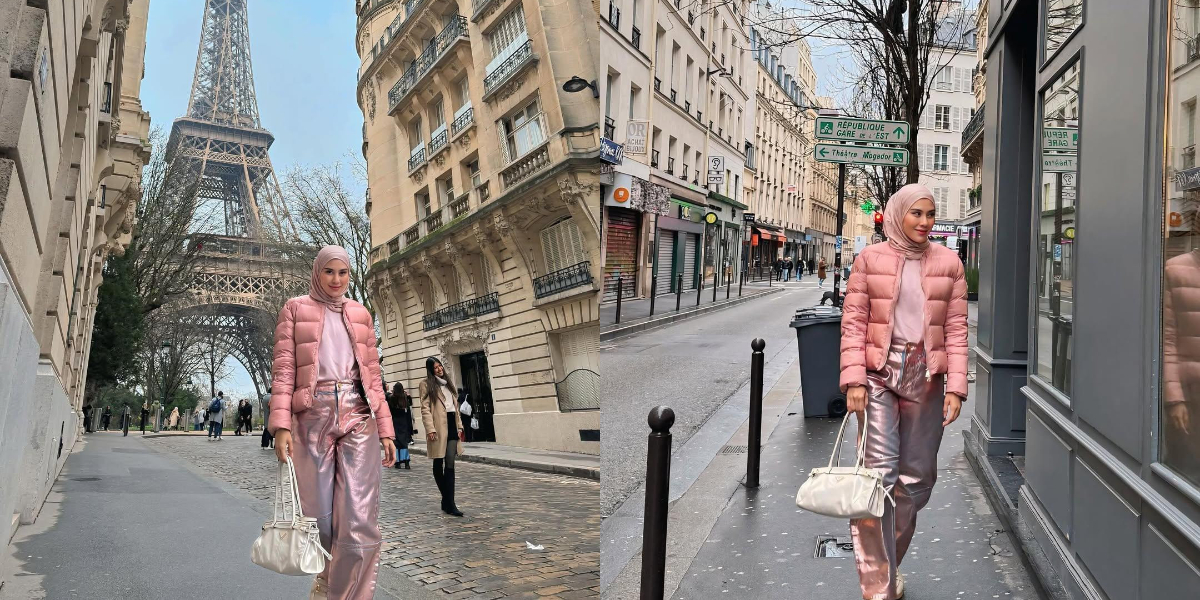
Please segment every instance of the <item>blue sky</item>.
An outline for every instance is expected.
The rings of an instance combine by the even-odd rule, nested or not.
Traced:
[[[347,152],[360,151],[362,116],[355,99],[359,61],[354,46],[356,19],[352,0],[250,0],[249,9],[251,49],[257,99],[262,123],[276,137],[270,156],[280,175],[292,166],[329,163],[343,159]],[[141,90],[141,102],[152,118],[152,124],[168,132],[173,120],[186,111],[197,56],[204,0],[166,0],[150,2],[144,77]],[[250,396],[254,387],[243,368],[233,361],[235,374],[219,387],[235,398]]]

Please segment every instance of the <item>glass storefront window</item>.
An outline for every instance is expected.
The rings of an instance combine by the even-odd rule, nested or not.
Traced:
[[[1041,160],[1038,169],[1040,173],[1039,204],[1036,214],[1038,235],[1035,242],[1037,259],[1036,346],[1036,375],[1069,397],[1072,348],[1072,335],[1075,227],[1078,183],[1077,165],[1080,69],[1077,61],[1069,67],[1042,93]]]
[[[1200,94],[1200,64],[1196,42],[1200,33],[1200,10],[1195,2],[1173,3],[1173,8],[1167,76],[1169,80],[1165,134],[1163,254],[1164,262],[1162,298],[1162,397],[1160,421],[1160,461],[1200,487],[1200,219],[1200,171],[1195,162],[1196,102]]]
[[[1045,57],[1050,57],[1081,24],[1083,16],[1084,0],[1045,0]]]

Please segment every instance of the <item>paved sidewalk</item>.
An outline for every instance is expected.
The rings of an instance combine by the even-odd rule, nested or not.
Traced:
[[[20,527],[0,568],[5,584],[0,590],[1,600],[58,599],[117,599],[302,598],[307,597],[312,578],[277,575],[250,562],[249,550],[269,512],[269,505],[221,482],[201,475],[172,455],[157,452],[138,436],[124,437],[117,433],[87,435],[68,459],[36,523]],[[421,599],[440,597],[393,571],[381,569],[378,598]]]

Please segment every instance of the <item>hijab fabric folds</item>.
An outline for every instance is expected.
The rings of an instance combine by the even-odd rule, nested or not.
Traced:
[[[329,262],[336,259],[341,260],[349,267],[350,261],[347,251],[340,246],[328,245],[322,248],[314,261],[309,290],[309,296],[316,301],[337,312],[341,312],[345,300],[344,292],[335,297],[328,294],[322,289],[319,283],[319,275]]]
[[[903,224],[905,216],[916,202],[922,199],[933,201],[933,193],[923,184],[915,183],[904,186],[889,198],[884,211],[884,232],[888,239],[888,243],[891,247],[905,255],[909,259],[920,259],[928,248],[929,242],[918,243],[910,239],[904,232]]]

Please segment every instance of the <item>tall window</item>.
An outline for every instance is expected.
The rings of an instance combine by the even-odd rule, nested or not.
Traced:
[[[551,273],[587,261],[587,253],[584,247],[581,232],[572,218],[567,217],[542,230],[540,235],[546,272]]]
[[[1034,376],[1069,396],[1071,392],[1071,368],[1073,336],[1074,274],[1074,250],[1077,237],[1075,225],[1079,204],[1076,160],[1079,137],[1078,107],[1079,103],[1080,69],[1078,63],[1070,67],[1041,94],[1041,162],[1035,164],[1040,170],[1039,185],[1041,211],[1037,211],[1037,306],[1035,356]]]
[[[445,131],[446,123],[445,124],[444,104],[443,99],[439,97],[433,103],[429,113],[431,124],[431,140],[440,133]]]
[[[489,36],[489,44],[493,58],[499,58],[509,53],[527,39],[526,26],[522,5],[518,4],[515,8],[501,18]]]
[[[935,128],[939,130],[949,130],[951,122],[950,115],[950,107],[946,105],[935,105]]]
[[[539,146],[546,138],[543,123],[543,118],[538,100],[535,99],[512,115],[501,120],[502,130],[505,136],[505,148],[508,160],[513,161]]]
[[[949,167],[948,159],[949,149],[948,145],[934,145],[933,166],[933,171],[947,171]]]
[[[421,121],[418,116],[410,122],[409,127],[408,134],[410,149],[410,156],[414,155],[419,151],[424,149],[424,145],[422,137]]]
[[[935,89],[941,91],[951,91],[952,87],[952,67],[948,66],[943,66],[937,73],[934,84]]]

